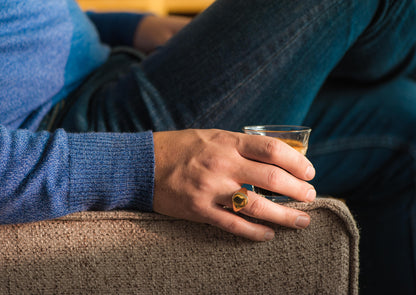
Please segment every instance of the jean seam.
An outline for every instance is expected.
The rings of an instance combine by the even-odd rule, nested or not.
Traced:
[[[240,82],[232,89],[220,100],[216,103],[212,105],[209,109],[207,109],[205,113],[194,119],[195,120],[186,127],[191,128],[195,126],[199,122],[216,113],[219,109],[223,108],[221,106],[225,103],[244,85],[245,85],[254,79],[260,73],[266,69],[278,55],[282,54],[292,44],[296,41],[301,33],[304,33],[307,29],[311,27],[311,23],[316,22],[314,21],[320,17],[320,15],[313,19],[309,22],[305,23],[305,25],[299,30],[297,34],[290,39],[282,48],[272,55],[260,66],[250,75],[247,78]],[[345,1],[337,1],[327,8],[327,10],[331,9],[336,6],[340,4],[340,3],[344,5]]]

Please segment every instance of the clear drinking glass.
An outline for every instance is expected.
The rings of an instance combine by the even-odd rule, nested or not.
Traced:
[[[244,133],[253,135],[257,135],[268,136],[276,138],[283,141],[305,156],[308,146],[309,137],[311,132],[311,128],[305,126],[285,125],[260,125],[258,126],[245,126],[243,129]],[[291,199],[278,193],[277,193],[257,187],[253,186],[253,190],[257,193],[275,202],[283,202]]]

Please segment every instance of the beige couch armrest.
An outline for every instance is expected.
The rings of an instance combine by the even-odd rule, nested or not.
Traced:
[[[0,227],[0,294],[358,294],[358,231],[350,212],[342,202],[331,199],[319,199],[312,204],[290,203],[286,205],[307,211],[312,217],[311,225],[305,230],[295,230],[276,226],[276,238],[270,242],[253,242],[235,236],[208,225],[189,222],[155,214],[117,211],[113,212],[87,212],[70,215],[56,220]]]

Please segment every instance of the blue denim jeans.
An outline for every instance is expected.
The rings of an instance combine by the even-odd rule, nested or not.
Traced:
[[[237,131],[244,125],[273,124],[304,124],[313,127],[308,154],[318,173],[313,183],[319,193],[344,198],[355,216],[361,231],[360,257],[361,261],[360,288],[362,294],[416,294],[416,206],[415,202],[416,192],[416,84],[415,80],[416,6],[415,0],[318,0],[303,1],[297,0],[218,0],[162,48],[142,61],[132,55],[115,54],[105,66],[71,99],[57,127],[63,127],[70,131],[139,131],[149,129],[156,131],[191,128],[218,128]]]

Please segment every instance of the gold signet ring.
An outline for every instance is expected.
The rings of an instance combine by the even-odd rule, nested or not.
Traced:
[[[236,213],[237,212],[244,208],[248,203],[247,189],[246,188],[242,188],[232,195],[232,199],[233,209]]]

